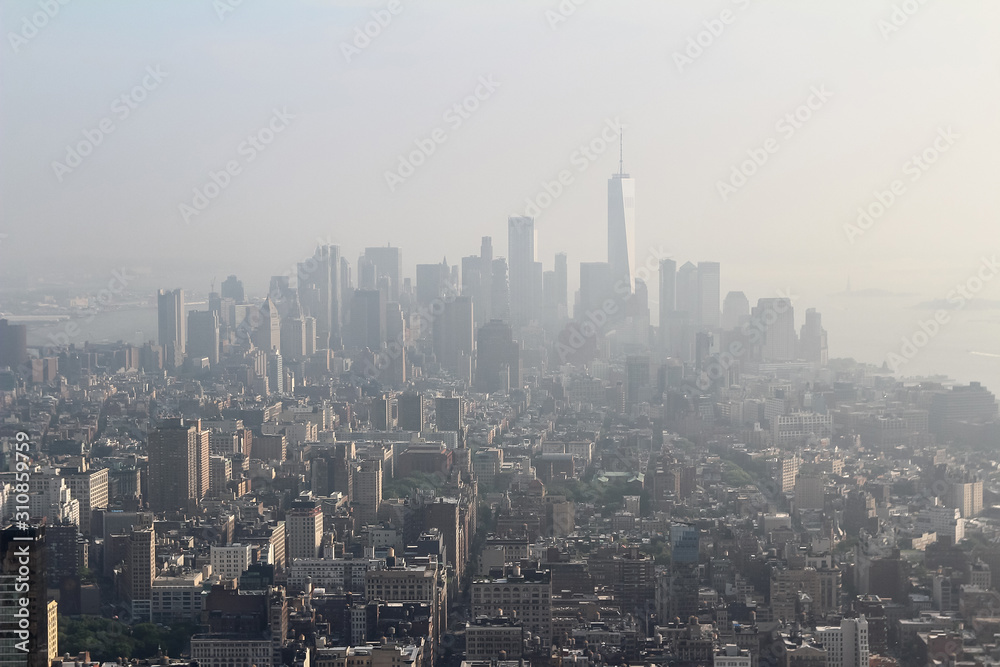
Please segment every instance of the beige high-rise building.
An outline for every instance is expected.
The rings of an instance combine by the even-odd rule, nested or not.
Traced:
[[[155,532],[151,527],[138,530],[132,530],[127,541],[125,564],[126,595],[131,603],[133,620],[149,621],[151,617],[152,597],[152,585],[156,575],[155,542]]]
[[[292,504],[286,515],[285,528],[287,535],[287,548],[286,553],[288,564],[297,558],[319,558],[323,532],[323,516],[320,503],[307,491],[300,495]]]
[[[983,481],[960,482],[952,483],[950,505],[960,510],[963,518],[971,518],[976,516],[982,512],[983,508]]]
[[[843,618],[840,627],[833,626],[817,627],[816,632],[827,652],[826,667],[869,667],[869,646],[868,623],[864,616],[855,619]]]
[[[88,469],[86,460],[83,460],[81,467],[76,469],[63,469],[61,475],[65,478],[74,499],[79,501],[80,532],[88,536],[91,532],[91,517],[94,509],[107,507],[109,499],[109,471],[105,468],[94,470]]]

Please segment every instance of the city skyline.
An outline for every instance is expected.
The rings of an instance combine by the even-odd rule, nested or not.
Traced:
[[[999,667],[1000,643],[1000,261],[995,254],[1000,100],[1000,3],[906,0],[821,2],[522,0],[486,3],[385,0],[3,1],[0,73],[0,399],[0,663],[33,667],[385,667]]]

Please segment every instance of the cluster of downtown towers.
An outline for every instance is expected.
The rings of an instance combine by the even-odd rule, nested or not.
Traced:
[[[744,292],[731,292],[720,300],[720,265],[716,262],[686,263],[678,269],[676,262],[652,249],[640,260],[635,252],[635,181],[621,169],[608,180],[607,262],[581,262],[579,290],[571,312],[568,302],[567,256],[556,253],[553,270],[545,270],[536,257],[536,225],[532,217],[509,217],[507,258],[495,256],[491,237],[483,237],[479,254],[462,258],[460,267],[442,263],[416,265],[415,286],[404,276],[400,247],[366,247],[354,270],[336,245],[320,245],[314,255],[283,275],[272,277],[268,296],[261,303],[249,304],[241,280],[232,275],[209,295],[208,310],[187,312],[182,289],[158,292],[158,338],[166,367],[195,362],[213,366],[227,350],[255,349],[267,357],[259,361],[271,392],[284,391],[292,373],[289,362],[310,358],[318,350],[349,350],[354,367],[393,385],[405,383],[414,365],[434,364],[485,391],[504,391],[519,384],[522,365],[536,366],[548,350],[548,361],[575,362],[655,351],[659,357],[698,363],[719,352],[726,331],[736,331],[764,313],[779,313],[767,326],[754,353],[758,361],[826,361],[826,336],[817,313],[808,311],[800,345],[790,304],[779,298],[762,298],[752,311]],[[658,330],[651,330],[647,278],[658,274]],[[408,343],[424,340],[423,350]]]

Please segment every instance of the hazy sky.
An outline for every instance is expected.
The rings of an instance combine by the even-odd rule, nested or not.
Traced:
[[[568,252],[572,285],[577,282],[577,262],[606,259],[606,180],[618,167],[617,142],[591,162],[577,152],[616,119],[625,125],[625,169],[636,178],[637,263],[662,250],[680,260],[722,262],[722,290],[743,289],[752,300],[791,288],[802,308],[851,286],[940,300],[997,249],[1000,91],[1000,5],[994,1],[787,0],[525,1],[401,2],[391,15],[388,2],[205,0],[68,2],[36,32],[24,26],[45,2],[5,0],[0,6],[5,42],[2,46],[2,168],[0,264],[4,271],[88,268],[98,279],[116,266],[148,267],[152,284],[205,290],[209,279],[237,272],[256,293],[324,238],[339,244],[353,264],[363,246],[390,243],[404,248],[404,267],[477,253],[481,235],[493,235],[496,254],[506,254],[506,221],[566,169],[571,181],[537,219],[539,259],[550,269],[554,252]],[[440,127],[435,152],[391,193],[385,174]],[[885,214],[851,242],[844,228],[898,178],[898,193]],[[186,224],[179,209],[231,161],[240,171]],[[718,186],[738,164],[763,150],[768,160],[723,202]],[[392,18],[365,47],[344,55],[374,11]],[[87,131],[102,141],[70,172],[58,166]],[[465,119],[447,111],[478,89],[481,98]],[[811,100],[813,107],[796,128],[782,119]],[[270,123],[274,140],[257,151],[245,143],[250,135],[267,135]],[[924,170],[907,161],[927,150],[938,158]],[[707,45],[688,62],[679,62],[691,40]],[[998,298],[1000,288],[988,283],[979,298]]]

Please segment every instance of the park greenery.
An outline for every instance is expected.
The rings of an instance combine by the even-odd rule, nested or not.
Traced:
[[[147,623],[130,626],[116,620],[94,616],[59,616],[59,652],[75,656],[84,651],[89,651],[91,661],[112,662],[122,658],[154,658],[161,650],[165,656],[177,657],[189,650],[190,637],[198,631],[198,626],[190,621],[177,622],[169,626]]]

